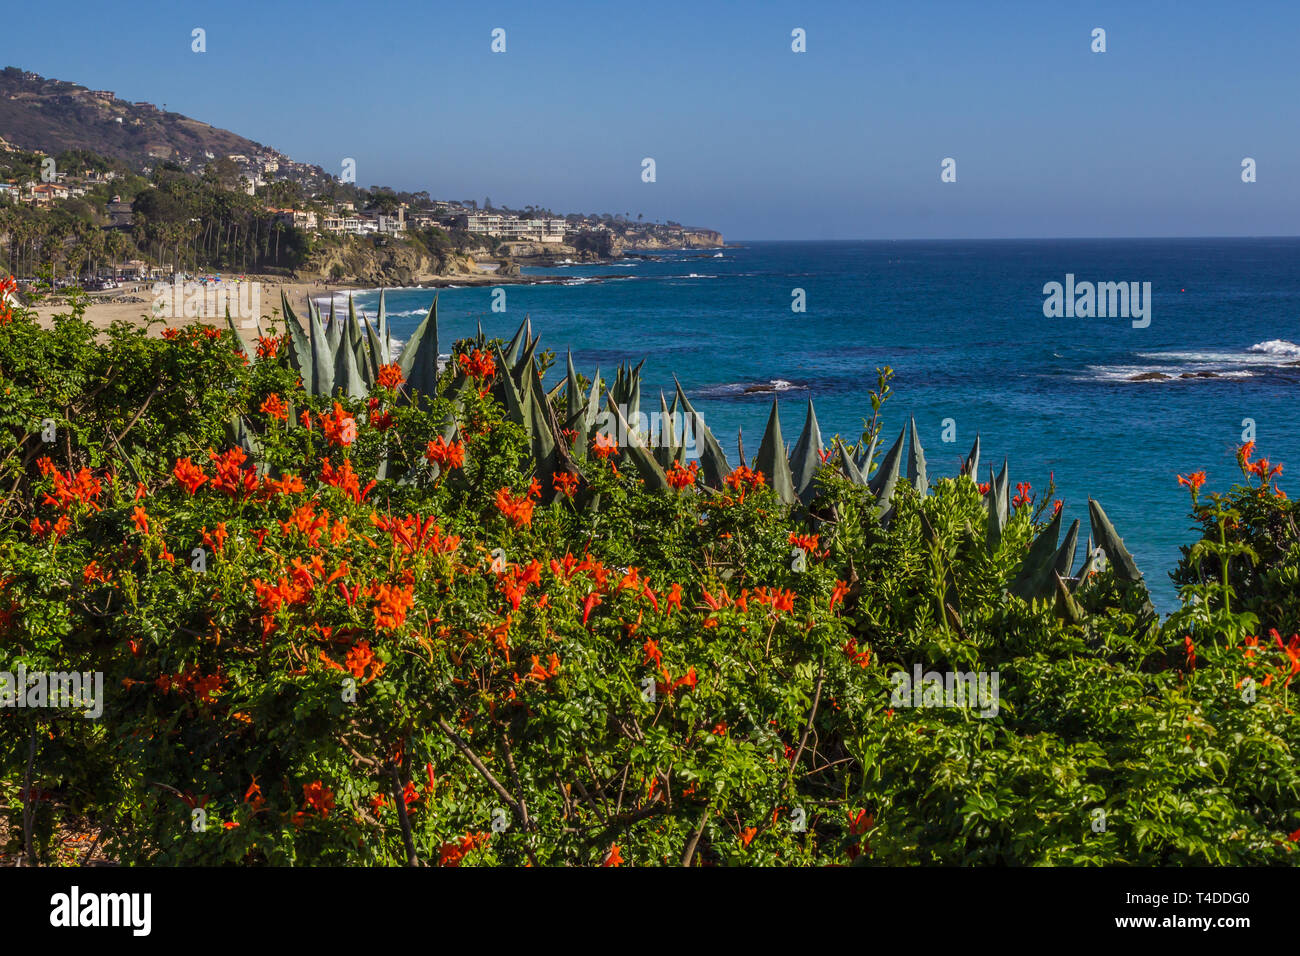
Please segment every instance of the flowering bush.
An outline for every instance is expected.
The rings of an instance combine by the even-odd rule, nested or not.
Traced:
[[[1108,567],[1093,571],[1068,600],[1025,600],[1007,593],[1043,522],[1026,485],[995,545],[988,540],[982,490],[968,477],[938,480],[925,497],[902,481],[884,522],[868,489],[839,477],[829,455],[808,508],[783,506],[761,471],[738,466],[715,493],[696,484],[696,463],[669,465],[669,487],[650,491],[604,435],[594,436],[581,481],[557,469],[542,486],[527,435],[485,386],[423,403],[402,402],[402,372],[386,365],[363,398],[311,396],[277,347],[245,364],[230,333],[188,329],[160,339],[118,326],[100,343],[75,313],[45,331],[20,312],[0,332],[5,444],[0,450],[0,652],[5,670],[103,672],[106,702],[97,721],[47,710],[0,709],[2,796],[14,844],[42,856],[61,822],[85,816],[101,833],[106,853],[125,863],[538,865],[1290,862],[1300,826],[1297,724],[1286,697],[1297,642],[1248,641],[1249,614],[1205,600],[1152,627],[1137,592]],[[899,699],[897,675],[922,670],[998,673],[996,713]],[[448,370],[485,384],[506,373],[486,343],[458,344]],[[1295,575],[1296,552],[1277,550],[1273,571]]]

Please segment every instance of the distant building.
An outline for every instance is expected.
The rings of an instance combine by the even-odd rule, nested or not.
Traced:
[[[562,242],[565,234],[566,224],[563,219],[523,219],[493,214],[472,213],[465,217],[467,231],[479,234],[486,234],[505,239],[520,240],[530,240],[540,242]]]
[[[275,213],[278,221],[306,230],[313,230],[317,228],[318,218],[315,212],[308,210],[284,209],[271,208],[267,211]]]
[[[376,231],[376,226],[372,223],[367,231],[365,220],[354,216],[327,216],[321,222],[321,228],[328,232],[346,234],[360,235],[368,231]]]

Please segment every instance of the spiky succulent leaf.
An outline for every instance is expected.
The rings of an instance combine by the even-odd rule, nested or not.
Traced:
[[[311,359],[311,377],[312,393],[319,396],[328,396],[333,393],[334,371],[334,351],[323,328],[318,309],[313,309],[309,329],[309,343]]]
[[[670,487],[664,472],[648,449],[636,439],[611,392],[606,393],[608,405],[622,434],[628,435],[628,441],[620,450],[624,458],[630,461],[645,483],[646,488],[650,490],[666,490]]]
[[[306,332],[290,305],[287,294],[282,290],[282,314],[284,315],[289,342],[288,356],[291,367],[298,371],[303,380],[304,390],[311,395],[314,389],[310,379],[312,366],[310,341]]]
[[[812,400],[809,398],[807,414],[803,428],[790,456],[791,471],[796,494],[804,504],[808,504],[816,494],[815,476],[822,463],[821,455],[822,439]]]
[[[985,496],[985,505],[988,513],[986,543],[989,555],[995,554],[1000,546],[1003,532],[1006,526],[1009,514],[1009,499],[1007,495],[1007,463],[1005,459],[1000,475],[994,476],[991,464],[989,468],[990,477],[989,490]]]
[[[978,482],[978,468],[980,456],[980,435],[977,433],[973,446],[962,467],[961,474],[969,476],[974,481]]]
[[[868,482],[869,489],[876,499],[881,514],[889,506],[901,474],[901,464],[904,444],[906,437],[906,429],[903,429],[895,443],[886,454],[875,474]]]
[[[436,394],[438,371],[438,298],[436,294],[426,316],[403,348],[398,364],[408,389],[431,398]]]
[[[866,479],[859,470],[845,442],[837,439],[836,444],[841,467],[845,477],[855,485],[864,486],[868,483]]]
[[[919,438],[914,417],[910,421],[909,427],[910,431],[909,450],[907,465],[907,477],[908,481],[921,497],[925,497],[928,493],[928,479],[924,451]]]
[[[769,485],[784,504],[794,504],[798,499],[781,431],[778,403],[774,398],[768,421],[755,462],[755,469],[765,476]]]
[[[674,378],[677,396],[684,413],[683,426],[684,436],[688,428],[698,452],[705,485],[716,490],[721,490],[726,476],[730,473],[731,469],[722,448],[703,418],[695,410],[685,395],[679,382]]]

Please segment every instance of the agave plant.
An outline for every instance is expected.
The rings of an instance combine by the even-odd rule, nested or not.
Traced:
[[[634,425],[641,417],[641,364],[620,366],[606,389],[598,369],[585,389],[569,354],[563,379],[548,392],[543,386],[538,356],[539,343],[526,316],[508,345],[493,350],[497,371],[492,387],[508,418],[525,429],[534,461],[534,473],[549,498],[557,495],[553,475],[562,472],[578,477],[580,492],[586,492],[585,460],[601,421],[627,437],[615,451],[618,462],[636,473],[651,490],[668,490],[667,469],[687,456],[687,428],[691,428],[705,488],[721,491],[732,468],[722,447],[676,380],[671,404],[661,392],[658,433],[648,434]],[[877,440],[850,445],[837,438],[832,452],[824,452],[822,435],[812,400],[808,403],[803,427],[792,449],[787,450],[781,426],[778,401],[774,398],[754,464],[783,504],[807,509],[817,497],[817,473],[827,464],[870,495],[882,526],[893,520],[896,491],[903,480],[923,498],[929,491],[927,460],[913,417],[876,464]],[[361,397],[376,383],[380,366],[393,362],[394,350],[381,291],[375,323],[357,313],[350,297],[347,317],[323,316],[313,302],[304,327],[283,297],[290,338],[289,360],[311,394]],[[1077,554],[1081,521],[1073,521],[1062,539],[1060,513],[1036,536],[1007,590],[1024,601],[1054,600],[1057,613],[1074,621],[1083,618],[1075,597],[1094,572],[1108,563],[1121,587],[1140,589],[1146,613],[1154,614],[1139,570],[1099,503],[1089,499],[1091,532],[1080,568],[1071,574]],[[405,381],[400,400],[423,404],[433,397],[457,397],[469,382],[459,369],[439,390],[437,297],[397,359]],[[990,556],[998,553],[1012,509],[1006,460],[997,474],[989,466],[985,543]],[[981,443],[978,435],[958,474],[976,480],[980,463]],[[240,421],[233,426],[242,444],[257,440]],[[444,435],[450,441],[458,426],[454,410],[447,418]],[[598,508],[598,500],[580,493],[578,502]],[[480,348],[488,348],[480,326],[476,341]],[[937,540],[922,514],[924,532]]]

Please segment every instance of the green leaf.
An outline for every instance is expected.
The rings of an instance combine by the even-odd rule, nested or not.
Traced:
[[[816,492],[815,476],[822,463],[820,452],[822,447],[822,438],[812,400],[809,399],[806,420],[799,438],[796,443],[790,457],[793,481],[796,494],[805,505],[811,502]]]
[[[926,468],[926,461],[913,416],[910,420],[910,435],[907,474],[908,481],[922,498],[928,495],[928,478]]]
[[[755,469],[766,476],[769,485],[784,504],[792,505],[798,500],[780,426],[778,401],[774,398],[768,421],[755,462]]]

